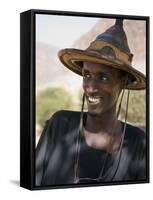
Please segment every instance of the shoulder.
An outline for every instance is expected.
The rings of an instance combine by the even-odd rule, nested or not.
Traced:
[[[50,119],[63,119],[67,120],[75,118],[79,118],[80,114],[80,112],[74,111],[64,110],[60,110],[56,112],[55,112]]]
[[[145,147],[146,145],[146,134],[143,130],[143,129],[133,125],[127,123],[126,128],[126,134],[125,132],[126,136],[125,137],[129,140],[133,141],[133,142],[138,144],[138,143],[143,146]]]
[[[126,131],[130,134],[133,134],[133,136],[142,137],[146,136],[145,135],[145,133],[143,129],[137,126],[135,126],[131,124],[127,123],[126,127]]]
[[[61,124],[65,124],[70,123],[68,124],[73,124],[73,121],[76,125],[79,122],[80,118],[80,112],[74,111],[64,110],[60,110],[56,112],[46,121],[46,123],[51,125],[52,123],[52,125],[55,124],[53,125],[57,124],[55,125]]]

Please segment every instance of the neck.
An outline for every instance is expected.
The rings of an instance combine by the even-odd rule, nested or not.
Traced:
[[[112,129],[114,130],[118,124],[118,120],[116,114],[116,107],[115,107],[110,111],[106,112],[101,115],[93,115],[89,113],[87,117],[86,126],[86,130],[92,133],[103,133],[112,134]]]

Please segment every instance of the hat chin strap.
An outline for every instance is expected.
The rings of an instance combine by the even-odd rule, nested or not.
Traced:
[[[119,156],[117,166],[115,171],[110,181],[114,181],[112,180],[114,179],[116,175],[120,164],[122,152],[123,146],[125,135],[127,123],[128,113],[129,100],[130,94],[130,90],[128,90],[127,93],[127,97],[126,106],[125,115],[124,126],[123,131],[122,138],[119,151]],[[121,107],[121,106],[125,90],[125,89],[127,85],[128,79],[128,75],[127,78],[125,81],[124,87],[122,91],[120,102],[118,108],[117,115],[117,119],[120,113]]]
[[[79,124],[80,130],[81,130],[83,126],[83,113],[85,100],[85,93],[83,93],[82,102],[81,110],[80,119],[80,126]]]
[[[79,145],[80,141],[80,131],[82,131],[83,127],[83,112],[85,100],[85,93],[83,93],[82,102],[81,111],[80,118],[80,122],[77,136],[76,143],[76,151],[75,149],[76,154],[75,158],[74,171],[74,183],[78,183],[79,178],[78,178],[77,174],[78,170],[79,157],[80,147],[80,143]]]
[[[129,98],[130,94],[130,90],[128,90],[127,97],[126,105],[125,118],[123,131],[121,144],[120,145],[119,156],[117,166],[113,176],[112,175],[111,181],[114,179],[119,167],[121,159],[122,152],[123,146],[125,136],[127,121],[128,112]]]

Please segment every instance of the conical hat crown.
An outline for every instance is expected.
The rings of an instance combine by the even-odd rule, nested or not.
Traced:
[[[125,32],[123,28],[123,20],[121,19],[117,19],[115,24],[113,26],[108,29],[103,33],[97,36],[96,40],[102,40],[111,44],[115,46],[126,53],[132,58],[133,54],[131,53],[128,45],[127,38]]]

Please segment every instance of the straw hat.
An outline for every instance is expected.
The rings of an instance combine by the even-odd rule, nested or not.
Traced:
[[[146,80],[144,75],[133,67],[132,66],[132,61],[133,55],[130,51],[128,44],[126,35],[123,28],[123,20],[121,19],[117,19],[115,24],[108,29],[103,33],[97,36],[95,40],[94,40],[86,50],[82,50],[78,49],[70,48],[60,50],[58,54],[59,58],[64,65],[71,70],[76,73],[80,75],[82,75],[82,71],[83,63],[84,61],[89,62],[97,63],[106,65],[106,66],[115,68],[129,73],[130,80],[128,82],[126,89],[136,90],[145,89],[146,85]]]

